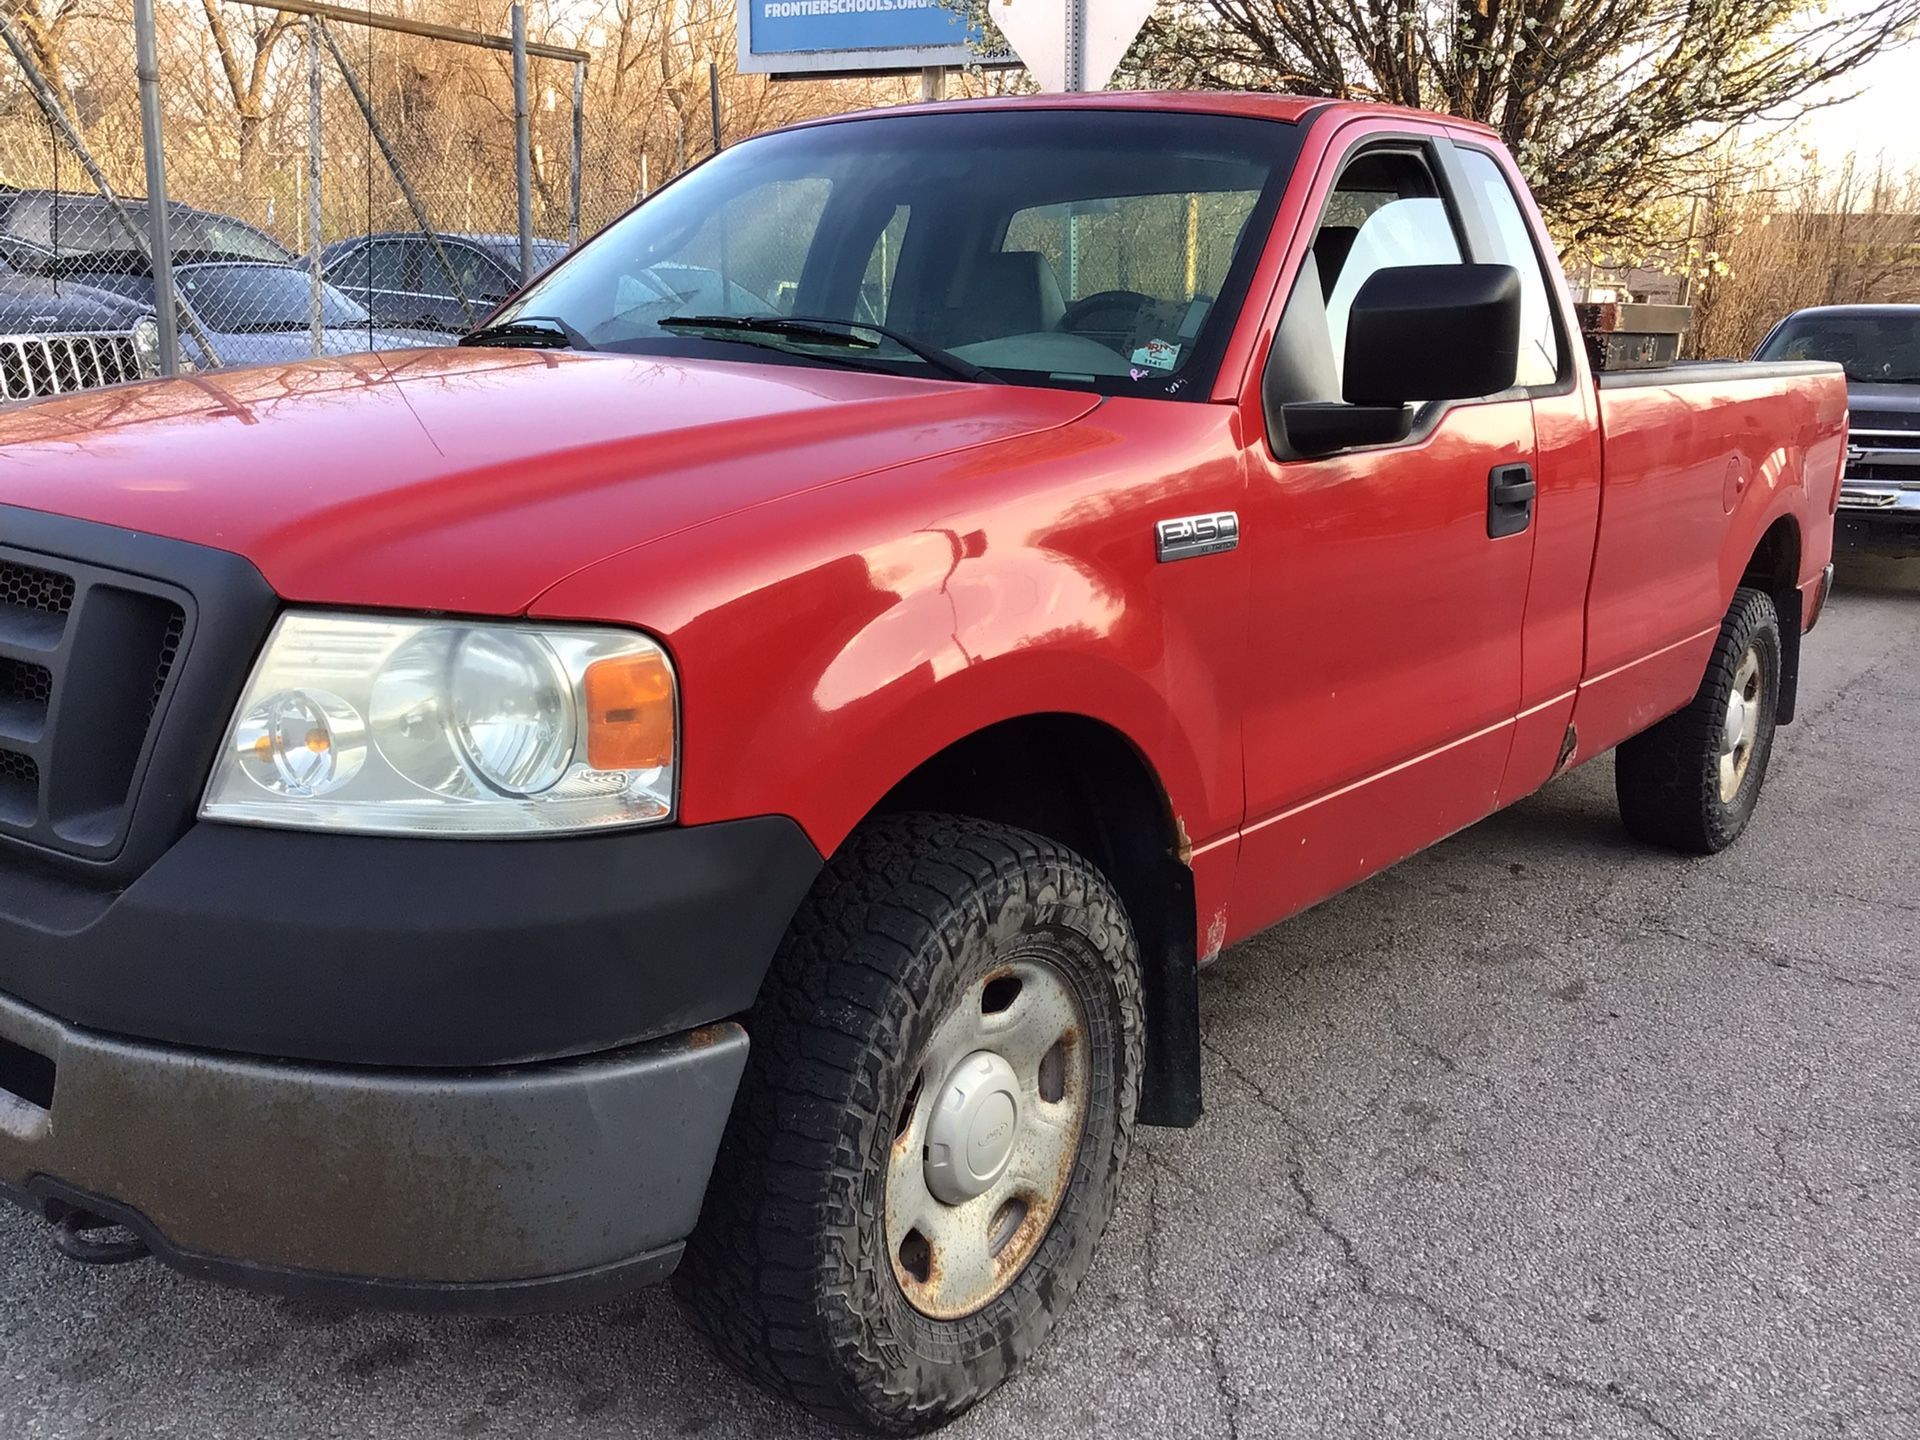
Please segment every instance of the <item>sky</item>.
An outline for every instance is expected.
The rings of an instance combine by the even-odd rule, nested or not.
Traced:
[[[1920,115],[1916,115],[1916,97],[1920,97],[1920,44],[1919,40],[1884,53],[1834,86],[1833,95],[1854,97],[1803,118],[1787,132],[1793,142],[1817,148],[1824,163],[1838,162],[1850,150],[1869,161],[1883,153],[1894,168],[1920,168]]]

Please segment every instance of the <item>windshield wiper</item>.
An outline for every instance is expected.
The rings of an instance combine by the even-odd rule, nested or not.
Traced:
[[[570,348],[589,352],[597,348],[579,331],[558,318],[547,316],[522,316],[477,328],[461,336],[456,343],[460,346],[495,346],[509,348]]]
[[[956,355],[891,328],[871,322],[830,317],[780,316],[685,315],[666,317],[653,322],[663,329],[676,329],[758,333],[869,350],[877,348],[877,342],[861,340],[858,332],[868,332],[891,342],[950,377],[973,383],[1007,383],[995,374]]]

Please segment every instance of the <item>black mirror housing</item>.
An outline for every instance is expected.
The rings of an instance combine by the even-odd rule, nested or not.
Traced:
[[[1408,436],[1416,411],[1401,405],[1372,406],[1352,405],[1333,402],[1292,402],[1281,407],[1286,436],[1292,451],[1307,458],[1328,455],[1354,448],[1398,443]]]
[[[1350,406],[1373,407],[1483,397],[1511,389],[1517,372],[1521,294],[1518,272],[1511,266],[1496,264],[1396,266],[1378,270],[1366,280],[1352,302],[1347,329],[1342,393]]]

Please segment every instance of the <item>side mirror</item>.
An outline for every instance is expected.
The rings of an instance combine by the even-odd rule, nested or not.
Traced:
[[[1353,300],[1348,317],[1342,387],[1345,403],[1295,402],[1282,408],[1288,442],[1301,455],[1322,455],[1356,447],[1393,443],[1408,435],[1417,412],[1408,407],[1432,401],[1476,398],[1499,393],[1513,386],[1518,364],[1520,288],[1517,270],[1507,265],[1426,265],[1383,268],[1369,277]]]
[[[1479,398],[1511,388],[1517,373],[1521,290],[1517,271],[1507,264],[1397,266],[1377,271],[1362,285],[1352,304],[1348,321],[1342,395],[1350,405],[1368,406]]]

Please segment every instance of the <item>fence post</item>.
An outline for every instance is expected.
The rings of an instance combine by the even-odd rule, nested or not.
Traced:
[[[321,47],[318,17],[306,16],[305,35],[308,64],[308,145],[307,168],[309,255],[311,283],[310,318],[310,341],[315,356],[324,354],[323,272],[322,249],[322,111],[323,101]]]
[[[524,5],[516,1],[511,8],[513,106],[515,127],[518,234],[522,282],[533,275],[531,200],[531,152],[525,10]]]
[[[134,0],[136,63],[148,198],[148,249],[154,285],[162,373],[171,376],[179,371],[179,351],[167,205],[163,142],[158,83],[158,59],[152,0]]]
[[[586,66],[584,61],[575,61],[572,68],[573,92],[571,161],[568,238],[570,247],[578,245],[580,239],[584,137],[584,99]]]

